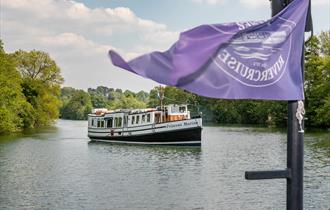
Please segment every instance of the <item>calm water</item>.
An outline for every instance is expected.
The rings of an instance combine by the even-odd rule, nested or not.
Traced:
[[[0,209],[124,209],[226,209],[230,210],[285,209],[285,199],[286,181],[282,180],[248,181],[244,179],[244,171],[251,170],[284,169],[286,165],[286,134],[261,128],[229,127],[205,127],[203,131],[203,142],[201,148],[187,147],[141,146],[116,145],[105,143],[89,143],[86,130],[87,123],[83,121],[59,121],[55,127],[36,134],[29,134],[19,137],[0,137]],[[328,210],[330,206],[330,132],[324,133],[305,134],[305,186],[304,203],[305,209]]]

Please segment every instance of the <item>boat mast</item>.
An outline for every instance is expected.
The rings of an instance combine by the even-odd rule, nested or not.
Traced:
[[[160,102],[161,113],[160,118],[161,118],[160,121],[162,124],[163,120],[163,104],[164,94],[164,90],[162,86],[160,84],[159,89],[159,93],[158,91]]]

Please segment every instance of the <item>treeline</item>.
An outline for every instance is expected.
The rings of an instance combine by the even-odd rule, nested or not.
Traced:
[[[50,125],[59,115],[59,109],[61,105],[60,94],[60,86],[63,82],[63,79],[60,74],[60,69],[47,53],[35,50],[28,52],[20,50],[10,54],[6,53],[4,50],[2,41],[0,39],[0,133],[15,132],[28,128],[32,128]]]
[[[121,89],[116,89],[100,86],[95,89],[89,88],[87,92],[83,90],[78,90],[71,87],[65,87],[61,89],[61,99],[63,105],[60,110],[60,117],[64,119],[83,120],[87,119],[87,114],[91,112],[92,108],[124,109],[126,108],[131,109],[138,108],[155,107],[160,105],[160,94],[164,93],[163,102],[164,105],[171,104],[188,104],[193,116],[203,113],[203,120],[207,122],[237,124],[254,124],[280,126],[284,126],[286,122],[286,118],[287,102],[264,101],[242,100],[226,100],[206,98],[171,86],[163,87],[156,87],[148,93],[143,91],[137,93],[127,90],[123,92]]]
[[[87,92],[81,90],[77,90],[71,87],[65,87],[61,89],[61,99],[63,105],[60,110],[60,114],[61,118],[66,119],[84,120],[87,119],[87,114],[91,112],[92,108],[107,108],[111,110],[119,109],[140,108],[146,108],[149,99],[149,95],[147,92],[141,91],[137,93],[127,90],[123,91],[120,89],[116,89],[100,86],[95,89],[89,88]]]
[[[164,91],[164,104],[183,103],[189,104],[193,113],[197,114],[203,112],[204,121],[219,123],[244,124],[254,124],[278,126],[286,126],[287,102],[243,100],[225,100],[205,98],[174,87],[166,87],[161,90],[157,86],[148,93],[143,91],[137,93],[127,90],[116,89],[100,86],[95,89],[90,88],[86,91],[68,87],[60,88],[63,81],[59,68],[47,53],[35,50],[28,52],[20,50],[13,53],[6,53],[0,39],[0,134],[20,131],[24,129],[50,125],[56,119],[60,117],[66,119],[86,119],[92,108],[106,108],[110,109],[155,107],[159,105],[159,92]],[[305,45],[305,97],[306,118],[305,125],[309,127],[330,128],[330,30],[310,39]]]

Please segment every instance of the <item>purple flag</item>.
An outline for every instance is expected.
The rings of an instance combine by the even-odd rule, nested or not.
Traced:
[[[164,52],[154,52],[143,55],[127,62],[114,51],[108,51],[114,65],[163,84],[175,86],[200,95],[214,98],[237,99],[295,100],[304,99],[301,60],[304,38],[304,31],[309,0],[294,0],[283,10],[271,19],[266,21],[254,21],[207,25],[202,25],[182,33],[178,41],[168,50]]]

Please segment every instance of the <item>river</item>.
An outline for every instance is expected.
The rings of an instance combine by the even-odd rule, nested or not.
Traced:
[[[285,209],[286,192],[286,180],[263,180],[253,181],[244,179],[244,172],[248,170],[259,170],[284,169],[286,165],[286,134],[280,131],[263,128],[216,126],[205,126],[203,130],[201,147],[138,146],[120,145],[105,143],[91,143],[87,137],[87,122],[59,120],[54,127],[44,129],[36,133],[32,133],[16,136],[0,136],[0,209],[84,209],[93,210],[112,209],[116,210],[125,209],[192,209],[199,210],[204,209],[239,210],[276,209],[280,210]],[[304,209],[330,210],[330,132],[322,132],[306,133],[305,139]]]

